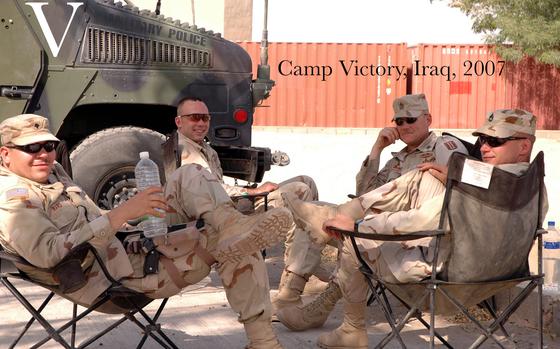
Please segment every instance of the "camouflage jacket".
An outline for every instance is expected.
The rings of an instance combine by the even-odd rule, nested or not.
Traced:
[[[364,233],[391,234],[404,234],[417,231],[436,229],[438,225],[445,193],[445,187],[436,179],[428,173],[423,173],[419,171],[412,171],[396,180],[360,197],[360,201],[366,213],[364,220],[358,224],[358,231]],[[370,254],[369,259],[377,259],[376,253],[381,253],[391,272],[401,282],[413,282],[421,280],[431,275],[431,263],[435,246],[435,239],[427,238],[403,242],[385,242],[380,245],[375,240],[357,239],[360,248]],[[497,165],[501,169],[519,175],[525,173],[529,166],[529,162],[511,164]],[[440,271],[449,252],[449,247],[443,239],[437,270]],[[545,189],[542,210],[544,216],[548,209],[548,201]]]
[[[130,275],[133,271],[122,244],[114,237],[115,232],[106,216],[81,189],[72,182],[57,162],[46,184],[40,184],[19,176],[0,166],[0,242],[6,251],[19,255],[38,268],[50,268],[56,265],[68,252],[74,246],[86,241],[90,242],[99,252],[112,276],[117,279]],[[66,296],[81,304],[89,304],[107,288],[110,284],[101,273],[99,265],[93,261],[92,256],[88,256],[82,267],[88,270],[88,280],[86,285],[77,291]],[[58,283],[49,272],[29,267],[20,266],[30,277],[40,282],[53,285]]]
[[[390,181],[415,168],[418,164],[429,162],[435,162],[439,164],[446,165],[450,157],[453,152],[459,152],[467,154],[467,150],[462,143],[455,138],[450,136],[438,136],[432,131],[427,138],[413,152],[407,152],[405,147],[401,151],[392,153],[392,157],[379,172],[380,158],[369,159],[369,155],[364,161],[356,177],[356,195],[362,195]]]
[[[225,190],[229,196],[241,195],[245,192],[244,188],[226,184],[223,179],[223,172],[219,158],[217,153],[210,145],[205,142],[199,144],[193,141],[179,132],[178,133],[178,139],[179,151],[181,155],[181,166],[188,164],[198,164],[216,176],[220,181]]]

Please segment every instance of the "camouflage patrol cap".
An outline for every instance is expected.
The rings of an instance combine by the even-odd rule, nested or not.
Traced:
[[[426,98],[424,94],[413,94],[403,96],[394,100],[393,105],[393,109],[395,113],[393,120],[400,118],[416,118],[421,116],[425,114],[429,114],[429,109],[428,104]]]
[[[39,115],[31,114],[22,114],[4,120],[0,125],[0,136],[2,145],[6,145],[10,144],[17,145],[25,145],[45,141],[59,141],[59,139],[52,134],[49,129],[49,120]]]
[[[530,112],[520,109],[500,109],[493,112],[489,113],[484,124],[473,133],[474,137],[482,134],[494,137],[505,138],[513,136],[517,133],[523,133],[531,135],[535,135],[536,127],[536,117]]]

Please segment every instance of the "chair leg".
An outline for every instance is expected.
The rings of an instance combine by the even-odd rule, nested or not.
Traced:
[[[492,296],[492,304],[487,300],[482,301],[483,308],[487,310],[493,318],[495,320],[497,319],[497,315],[495,310],[496,308],[495,303],[494,296]],[[509,333],[507,331],[503,325],[505,324],[499,322],[499,326],[502,332],[506,337],[510,337]]]
[[[163,348],[168,348],[179,349],[170,338],[161,330],[161,326],[158,324],[156,322],[163,311],[166,304],[167,304],[168,298],[164,298],[161,303],[153,318],[147,315],[145,311],[140,308],[135,304],[133,305],[137,308],[135,312],[138,312],[144,319],[149,324],[145,325],[141,324],[133,315],[128,319],[135,323],[144,330],[144,334],[137,348],[142,348],[146,340],[148,335],[158,342]],[[157,332],[163,340],[156,336],[153,332]]]
[[[422,317],[422,313],[421,311],[417,309],[415,313],[411,316],[413,316],[428,330],[430,330],[430,324],[425,321]],[[453,346],[449,343],[435,330],[434,333],[436,338],[438,338],[442,344],[448,348],[453,349]],[[394,297],[405,307],[408,309],[406,310],[411,310],[411,306],[409,305],[402,299],[400,297],[389,290],[393,296]]]
[[[532,280],[512,302],[504,309],[502,313],[488,328],[491,334],[490,337],[491,338],[496,341],[496,340],[492,334],[496,331],[499,326],[507,321],[511,315],[515,312],[524,300],[531,294],[532,290],[538,286],[538,281]],[[483,332],[471,347],[472,348],[477,348],[485,342],[487,338],[489,338],[487,334]],[[512,342],[514,344],[510,337],[506,337],[508,341]],[[541,311],[540,315],[542,318],[542,303],[541,304]],[[542,331],[539,331],[541,336],[542,336]],[[538,299],[541,301],[542,302],[542,299]]]
[[[8,289],[43,327],[48,334],[50,339],[51,338],[55,340],[59,343],[65,348],[69,349],[73,349],[48,322],[23,296],[13,285],[10,281],[5,278],[2,278],[2,282]]]
[[[400,332],[407,322],[411,317],[418,313],[419,306],[418,305],[423,303],[428,295],[428,293],[424,293],[424,294],[417,302],[414,306],[410,307],[405,317],[400,320],[395,327],[394,322],[396,321],[386,313],[386,317],[393,331],[385,337],[375,348],[382,348],[386,345],[396,336],[400,343],[402,348],[406,348],[406,346],[400,335]]]
[[[22,330],[18,336],[12,343],[9,348],[11,349],[15,348],[17,344],[23,337],[27,332],[30,327],[34,322],[36,319],[32,316]],[[50,301],[54,295],[54,292],[50,292],[50,293],[45,299],[38,309],[37,310],[38,313],[41,313],[42,311]]]
[[[74,349],[75,346],[76,334],[76,322],[73,322],[71,332],[71,345]],[[77,304],[74,303],[73,306],[73,310],[72,319],[74,320],[77,316]]]
[[[472,316],[466,308],[457,301],[447,292],[443,288],[439,288],[439,291],[457,308],[466,316],[468,317],[470,321],[478,327],[483,334],[468,348],[475,348],[477,347],[488,338],[492,339],[499,347],[505,349],[503,345],[499,342],[497,338],[494,337],[493,333],[498,326],[494,326],[494,329],[490,330],[486,328],[477,320]],[[500,317],[498,320],[494,322],[494,324],[499,323],[504,320]],[[482,338],[482,340],[479,344],[479,342]]]
[[[427,286],[429,290],[430,298],[430,330],[429,328],[430,334],[430,349],[433,349],[435,345],[434,337],[435,335],[435,294],[437,286],[438,285],[431,284]]]

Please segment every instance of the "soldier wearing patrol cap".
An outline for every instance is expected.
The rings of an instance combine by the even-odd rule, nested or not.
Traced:
[[[300,201],[294,198],[284,198],[292,209],[297,224],[303,222],[315,230],[321,230],[335,237],[335,232],[330,227],[345,230],[354,230],[356,225],[359,232],[363,233],[392,234],[434,229],[438,226],[444,195],[445,187],[442,183],[445,179],[444,170],[440,180],[425,169],[442,169],[437,165],[433,164],[421,170],[414,170],[352,201],[361,207],[362,214],[338,214],[322,222],[318,222],[314,213],[319,209],[310,203]],[[535,137],[536,119],[534,115],[525,110],[497,110],[489,115],[484,125],[472,134],[479,137],[483,161],[517,175],[525,173],[528,169],[531,152]],[[367,348],[368,340],[365,324],[365,312],[368,287],[364,278],[358,271],[358,261],[349,238],[345,239],[342,246],[341,257],[335,278],[342,291],[344,302],[344,319],[342,325],[333,331],[319,336],[318,345],[323,348]],[[435,240],[424,239],[407,242],[378,242],[370,240],[358,239],[358,243],[373,271],[380,277],[389,282],[416,282],[430,276],[432,266],[430,262]],[[436,268],[441,271],[445,257],[445,244],[443,242],[440,263]],[[545,216],[548,206],[545,194],[541,211]],[[293,320],[289,312],[283,319],[280,312],[278,316],[289,324]]]
[[[395,125],[381,130],[369,154],[363,162],[359,172],[356,177],[356,194],[361,195],[397,178],[424,163],[436,163],[444,166],[453,152],[467,153],[466,147],[457,139],[450,136],[438,136],[429,130],[431,116],[425,94],[413,94],[403,96],[394,100],[393,105],[394,115],[392,119]],[[279,309],[286,309],[277,312],[278,318],[292,330],[304,330],[309,328],[322,326],[336,303],[342,296],[340,289],[334,280],[330,280],[325,290],[312,302],[302,306],[300,294],[306,279],[319,264],[322,250],[331,238],[321,230],[308,229],[304,231],[296,231],[294,239],[297,243],[292,248],[292,253],[286,256],[286,270],[288,283],[280,285],[278,296],[272,302]],[[400,139],[407,145],[398,152],[392,153],[392,158],[379,170],[382,150]],[[315,210],[315,220],[322,221],[334,215],[334,210],[325,204],[321,210]],[[350,215],[361,215],[361,210],[354,208],[351,203],[337,208]]]
[[[201,99],[193,97],[186,97],[178,102],[176,119],[178,147],[181,155],[181,165],[193,163],[201,165],[219,178],[226,192],[231,196],[246,195],[257,195],[268,191],[268,203],[270,207],[283,207],[284,205],[281,194],[287,192],[293,193],[303,200],[308,201],[318,200],[318,193],[316,185],[312,178],[304,175],[296,176],[279,183],[266,182],[255,188],[247,188],[239,186],[226,184],[223,180],[223,173],[217,152],[204,140],[207,135],[209,128],[210,114],[207,106]],[[312,272],[293,274],[287,269],[283,271],[279,288],[281,294],[272,305],[277,305],[277,300],[281,298],[285,300],[293,297],[290,291],[295,290],[297,300]],[[295,254],[299,254],[301,242],[299,237],[306,234],[294,225],[287,235],[285,246],[286,266],[292,267],[291,249],[296,249]],[[256,198],[255,203],[255,212],[264,212],[264,202],[263,198]],[[290,287],[282,287],[287,284]],[[306,248],[307,244],[301,247]]]
[[[99,252],[112,276],[126,286],[154,298],[164,298],[178,293],[182,288],[199,281],[206,276],[215,262],[231,306],[239,315],[239,321],[244,324],[251,348],[281,348],[270,324],[271,308],[266,268],[260,250],[283,240],[293,223],[290,213],[284,208],[270,210],[263,214],[248,217],[238,213],[217,178],[198,165],[183,166],[173,173],[165,188],[151,187],[108,212],[101,211],[80,188],[73,183],[55,159],[58,139],[49,132],[47,119],[38,115],[26,114],[5,119],[0,125],[2,167],[0,165],[0,243],[8,251],[19,255],[38,268],[50,268],[56,265],[72,247],[87,241]],[[191,228],[169,235],[172,246],[156,243],[161,254],[158,273],[145,275],[143,269],[145,255],[143,251],[125,251],[123,245],[115,236],[116,231],[128,221],[148,214],[162,216],[157,209],[166,210],[169,223],[186,222],[202,218],[206,224],[203,233]],[[100,266],[91,259],[85,259],[88,270],[87,285],[65,296],[83,305],[90,305],[110,284],[100,271]],[[24,271],[32,278],[47,284],[58,285],[50,273],[27,267]]]

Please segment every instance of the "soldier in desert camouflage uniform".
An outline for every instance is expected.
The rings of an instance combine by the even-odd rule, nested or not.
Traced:
[[[87,241],[100,253],[112,276],[128,287],[154,298],[168,297],[177,293],[185,286],[196,283],[206,276],[215,262],[231,306],[239,315],[239,321],[244,324],[251,348],[281,348],[270,324],[271,310],[267,272],[260,250],[284,239],[293,222],[289,212],[286,208],[273,209],[263,214],[247,217],[235,210],[229,197],[216,177],[197,165],[184,166],[175,171],[167,183],[164,194],[161,188],[151,187],[108,212],[101,211],[80,188],[73,183],[59,164],[54,161],[56,156],[55,147],[58,140],[48,129],[48,120],[41,116],[26,114],[6,119],[0,126],[2,165],[0,169],[0,242],[6,250],[21,256],[38,268],[50,268],[57,264],[74,246]],[[186,222],[202,218],[207,223],[202,234],[193,229],[169,236],[174,246],[160,246],[161,257],[158,274],[145,275],[143,271],[144,253],[127,253],[114,233],[128,221],[148,214],[162,216],[156,209],[168,210],[170,223]],[[84,266],[89,268],[87,284],[79,290],[66,296],[83,305],[90,305],[109,284],[103,275],[98,264],[89,258]],[[50,275],[38,270],[25,270],[33,279],[56,285],[57,281]]]
[[[209,144],[204,141],[209,129],[210,114],[207,106],[202,100],[192,97],[186,97],[178,103],[175,121],[178,133],[178,142],[182,165],[190,163],[199,164],[218,177],[229,196],[252,195],[268,192],[268,202],[271,207],[284,207],[281,193],[293,193],[303,201],[313,201],[318,200],[318,192],[315,182],[311,177],[302,175],[291,178],[278,184],[269,182],[265,182],[256,188],[248,188],[226,184],[223,180],[223,173],[217,153]],[[297,289],[298,298],[313,270],[300,274],[292,274],[287,267],[282,275],[280,284],[281,296],[283,290]],[[293,256],[291,252],[292,248],[298,249],[301,244],[301,238],[307,234],[294,226],[287,235],[285,256],[288,258],[286,263],[289,268]],[[262,212],[264,200],[258,198],[255,203],[256,212]],[[282,285],[291,285],[286,288]],[[299,253],[299,249],[295,254]]]
[[[312,224],[312,229],[322,229],[329,234],[336,234],[330,227],[346,230],[354,230],[356,226],[361,233],[395,234],[434,229],[438,226],[445,188],[440,180],[445,181],[445,168],[431,164],[422,169],[437,169],[443,171],[436,179],[429,171],[414,170],[399,178],[353,200],[360,209],[353,212],[353,215],[341,214],[333,216],[320,224],[316,219],[317,209],[311,204],[286,198],[293,211],[295,220],[299,223]],[[500,110],[490,113],[485,124],[472,134],[479,137],[483,161],[520,176],[529,166],[530,155],[535,138],[536,120],[535,116],[527,111],[517,110]],[[318,345],[323,348],[367,348],[368,341],[364,316],[366,305],[367,285],[363,276],[358,271],[358,261],[349,239],[344,240],[339,267],[336,276],[344,297],[344,320],[342,325],[333,331],[319,336]],[[370,240],[358,239],[358,244],[364,258],[378,276],[385,280],[393,282],[411,282],[418,281],[430,276],[434,242],[429,238],[407,242],[378,242]],[[441,264],[435,267],[440,270],[446,255],[446,247],[444,243],[439,260]],[[547,210],[546,198],[543,211]]]
[[[402,96],[393,102],[395,126],[385,128],[380,131],[370,153],[363,162],[356,178],[356,195],[362,195],[389,182],[414,169],[419,165],[425,163],[434,163],[445,165],[453,152],[468,153],[462,142],[453,137],[447,136],[438,136],[429,130],[431,119],[427,101],[424,94]],[[309,328],[322,326],[336,303],[343,296],[335,280],[330,280],[326,289],[311,303],[305,305],[301,304],[300,292],[290,285],[280,289],[279,294],[273,302],[280,304],[279,308],[284,308],[277,312],[278,319],[293,330],[304,330]],[[286,269],[295,274],[305,276],[312,272],[319,264],[322,250],[332,238],[320,230],[316,231],[307,229],[303,232],[295,234],[296,243],[286,259]],[[381,151],[399,139],[407,145],[398,152],[392,153],[392,157],[380,171],[379,171]],[[339,210],[355,210],[349,205],[339,207]]]
[[[226,184],[223,180],[223,172],[218,155],[210,145],[204,141],[209,129],[210,114],[207,106],[201,99],[190,97],[185,97],[178,103],[175,121],[177,127],[179,148],[181,159],[181,165],[190,164],[198,164],[205,168],[219,178],[226,192],[231,196],[248,194],[252,195],[270,191],[269,202],[272,207],[283,207],[281,192],[295,192],[303,201],[318,200],[318,194],[315,182],[312,178],[304,175],[291,178],[278,184],[269,182],[265,182],[256,188],[248,188]],[[257,202],[257,208],[261,207],[263,203]]]

